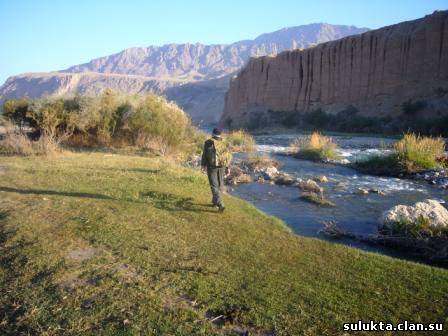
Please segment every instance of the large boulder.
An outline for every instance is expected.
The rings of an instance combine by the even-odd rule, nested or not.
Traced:
[[[426,201],[418,202],[412,206],[398,205],[384,212],[380,220],[383,227],[389,229],[393,229],[397,223],[406,223],[415,224],[422,220],[420,218],[425,218],[431,228],[443,228],[448,227],[448,210],[436,200],[427,199]]]

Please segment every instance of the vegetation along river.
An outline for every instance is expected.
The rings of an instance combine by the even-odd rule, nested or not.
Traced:
[[[398,204],[410,205],[425,199],[435,199],[446,205],[448,198],[448,191],[432,185],[425,181],[373,176],[360,173],[347,166],[341,165],[326,164],[296,159],[282,154],[286,149],[291,140],[304,135],[298,134],[283,134],[278,135],[264,135],[256,136],[257,146],[257,152],[261,154],[267,154],[281,163],[281,170],[301,178],[306,179],[324,175],[329,179],[328,183],[321,184],[325,189],[325,196],[334,203],[336,207],[322,207],[299,199],[301,192],[297,187],[275,185],[267,183],[257,183],[241,184],[232,189],[231,193],[252,203],[260,209],[285,221],[296,233],[305,236],[327,239],[320,232],[324,221],[334,221],[339,228],[359,236],[365,236],[378,233],[379,218],[383,212]],[[338,144],[340,153],[343,157],[352,162],[368,156],[387,152],[389,147],[395,140],[386,138],[372,137],[342,136],[333,136],[333,140]],[[402,252],[398,252],[378,246],[373,247],[352,239],[340,239],[339,242],[360,248],[400,257],[407,257]],[[359,194],[358,188],[380,191],[377,193],[372,192],[365,195]]]

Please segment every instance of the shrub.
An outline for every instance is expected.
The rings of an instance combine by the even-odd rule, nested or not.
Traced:
[[[430,219],[422,215],[414,221],[406,220],[401,220],[395,223],[392,228],[384,231],[389,234],[396,235],[403,235],[409,237],[415,238],[438,237],[448,237],[448,229],[443,227],[431,226],[430,223]]]
[[[32,120],[27,115],[28,109],[30,103],[28,99],[23,98],[21,99],[9,99],[4,102],[3,107],[3,116],[11,121],[21,129],[27,126],[34,126]]]
[[[413,172],[440,167],[440,162],[437,160],[444,155],[445,147],[445,141],[441,138],[423,137],[410,133],[406,133],[401,140],[394,145],[394,150],[396,151],[399,162],[402,164],[407,172]]]
[[[50,141],[58,144],[68,139],[72,135],[76,125],[76,115],[66,108],[65,102],[63,98],[44,98],[42,99],[33,101],[28,108],[27,117],[31,119],[35,126],[42,136],[46,138]]]
[[[333,142],[331,138],[324,136],[317,132],[313,132],[311,135],[301,139],[297,139],[293,141],[290,145],[290,150],[294,153],[297,158],[310,160],[315,161],[321,161],[334,160],[339,158],[337,151],[337,145]]]
[[[166,154],[170,149],[179,148],[186,139],[187,131],[190,127],[190,121],[185,113],[176,105],[168,102],[162,97],[157,96],[153,94],[149,94],[144,96],[136,97],[133,102],[128,103],[123,115],[122,124],[122,129],[132,137],[133,144],[140,148],[160,151],[162,154]]]
[[[315,127],[321,128],[325,128],[330,124],[332,120],[332,116],[320,109],[318,109],[304,114],[303,119],[305,123]]]
[[[412,116],[423,109],[427,106],[427,102],[425,101],[420,100],[413,102],[410,99],[402,104],[402,110],[405,115],[409,115]]]
[[[0,142],[0,154],[5,155],[18,155],[22,156],[41,155],[45,155],[56,152],[58,146],[52,142],[49,138],[42,136],[36,141],[30,140],[28,136],[22,132],[8,132]]]
[[[199,142],[204,138],[192,125],[187,115],[176,105],[163,98],[153,94],[137,95],[121,95],[110,90],[106,90],[97,96],[83,96],[46,98],[29,101],[7,101],[5,105],[7,113],[6,117],[17,126],[22,125],[25,119],[31,121],[27,124],[48,142],[55,144],[64,143],[74,146],[93,146],[128,147],[164,155],[169,153],[184,154],[190,154],[199,151]]]
[[[393,154],[383,155],[373,155],[363,160],[358,161],[353,164],[353,167],[362,172],[375,175],[388,176],[397,176],[403,173],[402,169],[399,162],[398,157],[394,152]]]
[[[255,146],[256,144],[254,138],[248,133],[243,130],[237,130],[229,133],[225,138],[226,141],[229,145],[232,151],[237,152],[251,152],[255,151]]]
[[[394,153],[383,156],[374,156],[362,161],[355,163],[355,167],[363,171],[379,175],[389,175],[396,176],[400,174],[410,174],[429,169],[434,169],[442,167],[444,163],[440,158],[444,156],[445,143],[442,138],[423,137],[410,133],[406,133],[403,138],[394,145]]]

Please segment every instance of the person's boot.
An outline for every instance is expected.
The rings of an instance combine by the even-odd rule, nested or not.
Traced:
[[[219,205],[218,206],[218,210],[219,212],[223,212],[225,210],[225,206],[221,204]]]

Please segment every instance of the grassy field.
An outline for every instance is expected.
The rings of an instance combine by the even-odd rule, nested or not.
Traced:
[[[262,213],[244,201],[226,195],[227,211],[221,214],[209,206],[210,192],[204,175],[161,159],[87,153],[66,153],[56,157],[36,158],[0,157],[0,335],[239,335],[246,331],[251,335],[343,335],[341,323],[364,320],[443,322],[448,329],[448,271],[394,259],[292,234],[282,222]]]

